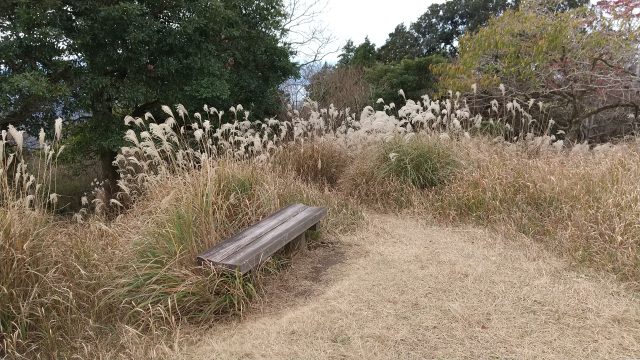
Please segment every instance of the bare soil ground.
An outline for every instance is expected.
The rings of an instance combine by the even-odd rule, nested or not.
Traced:
[[[317,248],[295,258],[291,268],[271,281],[263,302],[249,311],[244,318],[215,327],[194,346],[180,351],[184,359],[347,359],[510,358],[603,359],[640,358],[640,298],[613,279],[604,275],[573,270],[566,264],[531,242],[505,240],[483,230],[431,228],[416,221],[392,216],[370,215],[365,229],[335,241],[332,245]]]

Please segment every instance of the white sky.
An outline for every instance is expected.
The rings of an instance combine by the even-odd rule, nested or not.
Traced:
[[[432,4],[443,0],[395,0],[391,1],[371,0],[328,0],[327,7],[321,19],[326,25],[328,29],[337,40],[333,49],[342,47],[348,39],[352,39],[356,45],[360,44],[368,34],[371,41],[378,47],[383,45],[389,33],[393,31],[396,25],[403,23],[408,24],[417,20],[428,8]],[[325,59],[330,62],[335,62],[338,54],[332,54]]]

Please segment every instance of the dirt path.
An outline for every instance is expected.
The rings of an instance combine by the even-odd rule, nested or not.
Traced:
[[[640,358],[640,300],[611,279],[572,271],[563,263],[533,244],[495,239],[480,230],[450,230],[423,226],[414,221],[377,215],[369,217],[367,228],[354,235],[345,237],[335,247],[316,249],[298,258],[291,268],[273,281],[261,307],[251,311],[243,320],[216,327],[195,347],[183,353],[185,359],[368,359],[479,358],[608,358]]]

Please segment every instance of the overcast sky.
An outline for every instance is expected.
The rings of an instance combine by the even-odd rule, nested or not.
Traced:
[[[366,36],[379,47],[384,43],[389,33],[400,23],[408,24],[417,20],[427,9],[431,4],[443,1],[439,0],[394,0],[390,1],[372,0],[328,0],[327,7],[321,18],[331,32],[337,39],[334,48],[342,47],[348,39],[352,39],[356,45],[362,42]],[[336,62],[337,53],[326,58],[330,62]]]

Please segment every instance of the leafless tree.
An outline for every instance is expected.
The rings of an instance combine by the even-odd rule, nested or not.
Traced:
[[[295,53],[295,58],[300,68],[299,77],[288,79],[280,88],[285,95],[285,100],[295,108],[300,107],[307,95],[306,90],[314,74],[319,71],[326,57],[339,51],[339,47],[335,45],[336,39],[323,22],[321,18],[327,7],[327,0],[288,0],[285,5],[287,17],[284,22],[282,37],[283,41],[291,46]]]
[[[291,78],[281,85],[281,90],[286,94],[288,103],[291,104],[294,109],[300,109],[302,106],[304,101],[308,96],[308,89],[314,78],[322,69],[324,65],[319,62],[312,62],[300,68],[300,76],[297,78]]]
[[[296,57],[300,62],[301,67],[315,63],[322,62],[326,56],[338,52],[339,48],[335,47],[335,42],[336,38],[331,34],[326,25],[321,21],[321,15],[326,11],[327,5],[327,0],[288,0],[285,9],[287,16],[283,25],[283,38],[285,42],[291,46],[296,53]]]
[[[366,82],[363,68],[355,66],[339,67],[334,68],[325,66],[313,75],[307,89],[309,96],[312,100],[317,101],[321,107],[329,107],[332,103],[338,110],[344,110],[349,107],[350,112],[357,113],[372,101],[372,90],[370,85]]]

